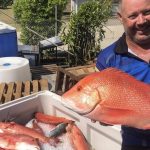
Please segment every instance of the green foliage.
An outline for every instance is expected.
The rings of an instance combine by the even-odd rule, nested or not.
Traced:
[[[17,22],[21,25],[21,41],[25,44],[33,44],[33,45],[38,43],[40,39],[39,36],[36,35],[28,30],[27,30],[26,26],[27,27],[35,31],[41,35],[45,37],[51,37],[55,35],[55,7],[57,4],[57,11],[58,9],[57,18],[59,20],[61,20],[62,15],[67,3],[67,0],[15,0],[13,7],[14,13],[15,18]],[[58,24],[58,32],[60,29],[61,24],[59,21]]]
[[[87,2],[82,3],[77,13],[73,13],[70,20],[69,24],[69,28],[67,32],[64,32],[63,37],[62,37],[65,42],[69,44],[69,51],[75,55],[70,59],[70,65],[82,65],[86,64],[90,61],[92,61],[95,59],[96,55],[100,48],[100,41],[103,39],[105,31],[103,29],[104,25],[110,16],[111,12],[111,0],[87,0]],[[98,37],[95,36],[99,35],[98,36]]]

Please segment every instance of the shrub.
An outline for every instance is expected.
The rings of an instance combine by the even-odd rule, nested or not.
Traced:
[[[100,41],[103,39],[105,31],[103,29],[104,25],[110,16],[111,12],[111,1],[109,0],[87,0],[87,1],[81,4],[77,13],[72,13],[71,18],[69,24],[69,28],[67,32],[64,32],[62,37],[64,41],[68,44],[70,53],[73,53],[73,58],[71,55],[70,58],[70,65],[82,65],[86,64],[90,61],[92,61],[95,59],[96,55],[100,48]],[[98,32],[98,39],[96,36]]]
[[[38,43],[40,39],[40,37],[28,30],[27,27],[35,31],[41,35],[45,37],[51,37],[55,35],[55,6],[57,5],[58,14],[57,17],[58,21],[59,19],[60,21],[63,14],[63,11],[66,6],[67,2],[67,0],[24,0],[15,0],[14,4],[13,5],[14,14],[16,21],[20,24],[21,28],[21,41],[25,44],[30,44],[34,45]],[[58,22],[58,31],[60,30],[61,24],[62,23]]]

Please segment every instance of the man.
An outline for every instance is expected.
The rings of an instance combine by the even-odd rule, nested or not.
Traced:
[[[150,0],[120,0],[120,2],[118,12],[118,16],[122,24],[123,24],[125,33],[123,35],[120,39],[108,47],[101,51],[97,59],[96,66],[99,70],[102,70],[109,67],[114,67],[122,70],[133,76],[137,79],[142,81],[146,83],[150,83]],[[124,126],[122,126],[122,150],[150,150],[150,130],[142,130]]]

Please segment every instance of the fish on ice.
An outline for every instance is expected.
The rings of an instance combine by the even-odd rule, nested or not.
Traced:
[[[90,146],[86,140],[84,136],[78,127],[76,126],[74,121],[61,117],[47,115],[39,112],[35,114],[35,118],[29,121],[26,125],[26,126],[13,122],[0,122],[0,149],[4,149],[23,150],[78,150],[90,150]]]

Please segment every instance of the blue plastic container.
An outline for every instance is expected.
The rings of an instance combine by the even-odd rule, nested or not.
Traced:
[[[8,25],[4,23],[0,22],[0,57],[1,57],[17,56],[18,54],[17,38],[16,28],[15,30],[15,28]]]

